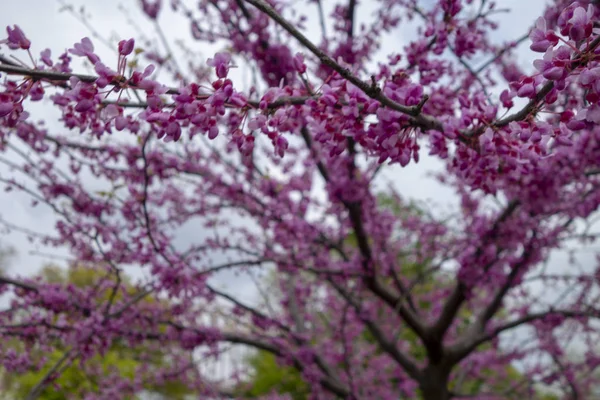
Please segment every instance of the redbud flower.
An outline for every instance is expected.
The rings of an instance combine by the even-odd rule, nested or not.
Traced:
[[[558,19],[558,24],[560,28],[561,34],[569,36],[572,40],[578,41],[590,36],[592,32],[593,26],[592,22],[594,14],[594,9],[593,5],[589,4],[587,11],[576,3],[574,3],[562,12]]]
[[[479,142],[480,148],[483,153],[490,153],[494,151],[495,147],[494,143],[493,142],[494,136],[494,132],[491,128],[487,128],[484,133],[480,136],[479,137]]]
[[[229,68],[229,64],[232,56],[228,53],[222,52],[218,52],[220,53],[216,53],[214,58],[209,58],[206,63],[210,66],[215,67],[218,78],[226,78]]]
[[[520,83],[519,81],[520,86],[517,91],[517,96],[522,97],[530,97],[534,95],[535,93],[535,84],[534,79],[527,77],[523,78]]]
[[[303,74],[301,73],[305,73],[307,68],[304,62],[304,58],[302,54],[298,53],[294,56],[293,60],[294,66],[297,72]]]
[[[51,50],[49,49],[44,49],[40,54],[40,58],[42,62],[48,66],[52,66],[53,65],[53,61],[51,59]]]
[[[40,81],[35,81],[29,91],[29,96],[32,101],[38,101],[42,99],[44,95],[44,90],[42,85]]]
[[[579,82],[582,86],[589,87],[591,86],[600,79],[600,67],[596,67],[592,68],[586,68],[581,71],[579,77]]]
[[[74,48],[69,50],[70,53],[79,56],[86,56],[91,63],[95,64],[99,61],[99,57],[93,53],[94,47],[91,41],[88,37],[84,37],[80,43],[74,44]]]
[[[99,77],[96,82],[99,88],[104,88],[116,77],[117,73],[113,71],[101,62],[97,62],[94,69],[98,73]]]
[[[119,131],[121,131],[127,127],[128,121],[126,117],[120,115],[115,118],[115,128]]]
[[[514,103],[512,99],[515,95],[515,93],[511,91],[507,90],[505,90],[501,93],[500,98],[502,104],[505,108],[509,108],[513,107]]]
[[[530,48],[532,51],[539,52],[545,52],[551,47],[555,46],[558,42],[558,37],[555,33],[551,31],[547,31],[546,26],[546,22],[544,18],[540,17],[537,21],[534,29],[530,33],[529,37],[532,41]]]
[[[555,51],[552,49],[548,49],[544,56],[544,60],[535,60],[534,65],[542,74],[547,80],[560,80],[566,77],[568,73],[566,68],[570,63],[570,52],[568,46],[562,46]]]
[[[18,25],[14,25],[12,29],[8,25],[6,29],[8,34],[8,38],[0,42],[1,43],[6,43],[10,49],[15,50],[20,48],[26,50],[30,48],[31,43],[25,36],[25,35]]]
[[[8,102],[0,102],[0,118],[5,116],[11,113],[14,107],[12,103]]]
[[[217,126],[213,126],[209,128],[208,135],[209,139],[215,139],[218,135],[219,132]]]
[[[141,0],[143,11],[152,19],[156,19],[160,10],[161,6],[161,0],[157,0],[153,2],[150,2],[146,0]]]
[[[133,50],[134,48],[134,39],[132,38],[128,40],[121,40],[118,45],[118,50],[120,55],[125,56],[129,55]]]

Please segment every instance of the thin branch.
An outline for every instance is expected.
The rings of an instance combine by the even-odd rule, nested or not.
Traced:
[[[511,330],[528,323],[546,318],[553,315],[574,319],[585,317],[600,319],[600,310],[590,308],[589,310],[585,311],[563,310],[558,310],[552,309],[542,312],[530,314],[512,321],[506,323],[488,331],[483,333],[466,348],[459,348],[459,345],[454,346],[452,352],[457,353],[469,353],[479,346],[495,338],[503,332]]]
[[[549,352],[552,359],[567,382],[568,387],[571,392],[571,400],[579,400],[579,392],[576,386],[569,377],[565,367],[556,354],[551,353]]]
[[[421,379],[421,374],[415,362],[406,355],[400,351],[392,341],[390,341],[380,327],[367,317],[365,317],[359,304],[354,300],[350,294],[332,280],[328,278],[328,281],[345,300],[347,302],[355,309],[356,313],[368,329],[382,350],[388,354],[406,371],[409,376],[418,381]]]
[[[19,281],[3,276],[0,275],[0,284],[6,284],[21,288],[22,289],[30,291],[38,292],[38,288],[36,286],[20,281]]]
[[[459,280],[443,307],[437,322],[432,326],[431,333],[434,337],[441,338],[444,336],[447,330],[451,325],[455,317],[466,298],[465,293],[467,289],[466,285]],[[478,258],[488,240],[494,238],[502,224],[510,217],[520,204],[518,200],[512,200],[507,206],[494,223],[490,230],[482,239],[482,244],[475,254],[475,258]]]
[[[74,350],[70,349],[50,368],[38,382],[29,392],[25,400],[36,400],[39,396],[44,388],[49,382],[50,377],[59,371],[64,363],[68,361],[72,354]],[[66,365],[68,366],[70,363],[69,361]]]
[[[98,79],[98,76],[70,73],[65,73],[52,71],[31,69],[5,63],[4,58],[0,58],[0,72],[25,77],[29,77],[35,80],[44,80],[64,87],[63,83],[68,81],[74,76],[82,82],[93,83]],[[319,96],[291,96],[287,97],[282,97],[268,104],[267,109],[274,109],[288,105],[304,105],[308,99],[317,99]],[[148,104],[144,102],[133,102],[106,100],[102,104],[115,104],[127,108],[147,108]],[[129,83],[125,77],[117,77],[108,84],[116,86],[123,84],[127,84],[129,89],[140,90],[136,86]],[[179,90],[172,88],[168,88],[165,94],[175,95],[179,94]],[[249,100],[247,103],[250,107],[259,108],[259,101],[253,101]],[[201,94],[195,97],[199,100],[206,100],[212,95],[208,94]],[[226,102],[226,106],[232,108],[238,108],[240,107]],[[172,107],[170,104],[165,107]]]
[[[172,62],[178,76],[182,81],[184,85],[186,84],[182,69],[179,65],[177,59],[174,55],[168,40],[166,36],[159,23],[154,19],[154,26],[157,33],[167,53],[166,59]]]
[[[504,298],[512,286],[514,281],[524,266],[528,264],[531,257],[533,248],[535,241],[535,231],[533,236],[534,236],[527,246],[524,250],[522,259],[515,265],[513,267],[502,287],[497,292],[486,308],[483,311],[478,318],[476,325],[480,324],[483,328],[491,318],[497,313],[501,306]]]
[[[355,16],[356,0],[349,0],[346,17],[347,24],[347,32],[348,40],[353,40],[354,30]]]
[[[496,54],[496,55],[485,62],[478,68],[474,71],[477,75],[486,69],[500,58],[508,51],[513,48],[514,48],[529,38],[529,33],[523,35],[513,42],[506,46]]]
[[[98,78],[97,76],[78,74],[66,73],[44,70],[39,70],[20,67],[13,64],[8,64],[1,60],[4,62],[0,64],[0,71],[8,74],[12,74],[26,77],[30,77],[36,80],[42,80],[42,79],[51,81],[64,82],[69,81],[71,77],[76,77],[83,82],[91,83],[95,82]]]
[[[325,65],[331,68],[338,73],[342,77],[360,89],[368,96],[375,100],[379,101],[382,105],[394,110],[398,111],[411,117],[415,124],[427,130],[431,129],[443,131],[443,125],[433,117],[422,114],[420,108],[416,106],[410,107],[402,105],[392,100],[383,94],[380,88],[373,84],[365,82],[357,77],[348,69],[343,67],[321,50],[275,10],[263,0],[245,0],[267,15],[287,31],[320,60]]]
[[[326,40],[327,36],[325,17],[323,8],[322,4],[322,0],[317,0],[316,2],[317,4],[319,16],[320,25],[323,39]]]
[[[530,100],[527,105],[517,112],[493,123],[493,126],[497,128],[503,127],[514,121],[520,121],[525,119],[537,108],[540,103],[550,92],[554,87],[554,81],[548,81],[536,94],[533,99]],[[593,52],[594,49],[600,45],[600,35],[594,39],[584,51],[585,52]],[[573,70],[585,64],[586,61],[584,59],[577,61],[572,61],[570,68]]]
[[[293,355],[284,353],[280,347],[271,344],[262,340],[235,332],[220,332],[221,340],[232,343],[245,345],[268,352],[276,356],[281,357],[288,355],[292,357],[295,368],[302,372],[305,366]],[[324,376],[319,380],[322,386],[334,394],[342,398],[347,398],[349,391],[344,385],[334,378],[330,376]],[[166,323],[180,330],[188,330],[199,331],[195,329],[183,326],[177,323],[168,320]],[[159,333],[155,338],[162,338]],[[317,364],[320,363],[316,360]]]

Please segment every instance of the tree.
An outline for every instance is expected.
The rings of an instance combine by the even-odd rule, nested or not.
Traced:
[[[81,398],[88,392],[97,393],[99,389],[96,374],[105,378],[115,374],[130,381],[144,378],[139,374],[143,371],[142,364],[149,364],[153,368],[160,369],[169,363],[169,350],[139,347],[133,348],[116,341],[104,353],[95,355],[85,363],[67,365],[53,384],[40,389],[38,398],[42,400],[61,400]],[[6,399],[25,398],[49,372],[50,368],[58,362],[66,351],[61,342],[53,344],[55,350],[50,354],[45,354],[43,350],[32,351],[31,355],[37,359],[46,359],[38,370],[28,370],[21,374],[3,375],[2,394],[0,398]],[[73,265],[67,270],[59,266],[47,265],[41,270],[42,281],[54,284],[72,285],[77,288],[92,287],[107,278],[101,274],[99,269],[91,268],[80,265]],[[143,388],[143,393],[166,396],[170,399],[183,399],[191,392],[174,378],[167,382],[157,383],[147,380]],[[134,287],[126,277],[122,277],[124,290],[134,292]],[[14,340],[4,345],[8,347],[19,346],[20,342]],[[142,301],[147,303],[152,300],[148,298]],[[121,293],[115,296],[122,297]]]
[[[117,343],[178,346],[194,353],[155,371],[158,381],[174,375],[206,399],[226,395],[242,374],[233,367],[229,379],[216,379],[196,364],[218,359],[234,344],[263,350],[300,371],[314,398],[362,398],[443,400],[464,395],[454,383],[463,374],[469,382],[486,382],[466,389],[479,399],[508,398],[542,383],[564,398],[586,398],[597,381],[598,300],[598,262],[575,255],[569,268],[547,267],[551,254],[595,240],[594,219],[599,204],[600,104],[598,9],[593,1],[553,0],[532,28],[524,26],[522,38],[500,43],[493,34],[500,9],[487,0],[379,0],[373,18],[362,21],[361,4],[348,0],[331,5],[310,0],[306,6],[277,0],[199,0],[192,9],[182,2],[171,1],[172,10],[188,20],[194,39],[204,45],[217,41],[229,52],[218,52],[201,65],[190,49],[183,68],[162,30],[141,49],[130,38],[114,44],[119,60],[101,59],[88,37],[55,58],[48,49],[37,54],[19,25],[8,26],[1,59],[0,133],[5,170],[0,177],[12,197],[27,195],[56,216],[55,234],[31,235],[45,245],[67,247],[78,262],[105,266],[104,273],[113,277],[93,288],[77,289],[6,274],[1,277],[2,291],[12,294],[10,308],[0,313],[0,334],[26,343],[18,353],[1,347],[3,367],[16,371],[33,365],[32,349],[56,350],[57,340],[69,349],[50,371],[93,358]],[[461,200],[450,221],[436,210],[404,219],[376,202],[382,169],[402,173],[424,156],[422,146],[447,169],[437,178]],[[216,286],[213,278],[228,269],[249,275],[255,270],[277,270],[283,295],[279,307],[264,308]],[[410,20],[416,25],[414,39],[373,66],[379,44]],[[121,272],[134,266],[142,269],[150,280],[133,294],[124,289]],[[37,123],[32,103],[44,99],[62,115],[55,125]],[[523,71],[514,61],[516,46],[523,41],[536,56],[533,72]],[[118,399],[128,382],[113,377],[98,384],[101,395]],[[250,90],[231,79],[234,65],[256,71]],[[142,10],[154,24],[164,12],[160,1],[141,0]],[[587,347],[585,360],[573,361],[564,354],[572,339]],[[309,7],[316,12],[322,36],[313,41],[315,33],[302,14]],[[80,75],[70,66],[76,59],[93,65],[94,75]],[[409,204],[411,188],[389,188],[399,204]],[[495,385],[514,365],[520,378],[508,387]],[[192,224],[198,228],[190,243],[177,240]],[[216,324],[205,316],[217,308],[227,321]],[[144,298],[170,298],[167,307],[144,303]],[[443,274],[448,283],[432,288],[430,275]],[[419,353],[415,353],[404,331],[418,339]],[[414,278],[410,266],[431,265]],[[51,374],[35,387],[49,385],[57,374]],[[352,233],[356,245],[345,242]]]
[[[248,381],[239,386],[239,393],[246,397],[255,398],[274,392],[281,394],[288,394],[295,400],[309,399],[310,392],[299,371],[293,368],[280,365],[272,354],[264,351],[259,351],[246,358],[250,370]],[[476,375],[462,374],[457,374],[449,384],[450,388],[467,396],[475,396],[482,391],[490,392],[499,391],[524,378],[508,363],[504,369],[496,370],[488,370],[483,366]],[[405,249],[398,256],[397,265],[403,265],[403,275],[411,280],[419,280],[421,283],[417,289],[412,291],[412,295],[416,298],[423,298],[440,288],[447,288],[450,283],[444,274],[426,272],[433,267],[426,262],[419,264],[411,264],[402,260],[407,250]],[[379,203],[393,212],[395,216],[405,219],[415,216],[422,216],[425,211],[417,204],[397,204],[393,198],[383,195],[378,198]],[[407,353],[420,362],[425,362],[426,355],[419,343],[419,339],[410,329],[406,328],[398,333],[398,337],[409,345]],[[514,398],[531,398],[551,400],[556,400],[553,396],[541,390],[537,390],[533,393],[525,387],[518,387],[509,395]],[[355,347],[365,346],[369,346],[377,342],[366,327],[355,343]],[[465,309],[466,314],[459,315],[458,326],[467,326],[473,316]],[[345,241],[351,245],[356,246],[356,236],[351,233]],[[431,306],[430,302],[423,301],[420,305],[422,309],[428,310]],[[327,310],[323,310],[323,319],[328,320]],[[416,242],[417,249],[421,247],[421,243]],[[491,384],[495,387],[490,388],[486,386]],[[277,276],[273,280],[276,284]]]

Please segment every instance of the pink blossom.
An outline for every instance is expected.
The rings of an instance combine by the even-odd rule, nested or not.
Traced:
[[[162,0],[141,0],[142,8],[142,9],[146,14],[149,18],[156,20],[157,18],[162,5]]]
[[[207,64],[215,68],[217,76],[220,78],[226,78],[229,70],[229,64],[231,60],[231,56],[229,53],[221,52],[215,54],[214,58],[210,58],[207,60]]]
[[[546,22],[544,18],[539,17],[534,28],[530,33],[529,37],[532,42],[530,49],[537,52],[546,52],[550,48],[555,46],[558,42],[558,37],[555,33],[551,31],[547,31],[546,26]]]
[[[73,266],[94,272],[90,285],[19,276],[18,268],[0,273],[0,293],[7,301],[0,314],[0,340],[8,337],[16,346],[0,348],[0,366],[9,373],[51,368],[54,355],[71,348],[72,361],[95,384],[83,385],[78,396],[93,399],[135,398],[148,389],[176,383],[194,398],[213,398],[223,391],[242,390],[254,374],[249,368],[225,368],[222,379],[214,379],[196,364],[222,361],[234,345],[269,352],[278,365],[297,369],[311,399],[505,398],[509,385],[515,398],[541,397],[536,383],[549,382],[558,397],[592,398],[600,381],[594,347],[599,335],[600,258],[573,251],[561,266],[551,263],[556,253],[575,247],[586,250],[600,235],[589,227],[599,209],[600,85],[597,10],[586,1],[557,0],[549,5],[530,33],[532,51],[545,53],[531,65],[517,60],[516,42],[502,40],[495,29],[505,22],[490,1],[443,0],[415,9],[415,1],[340,2],[327,9],[325,28],[307,10],[295,1],[199,1],[192,7],[175,0],[170,4],[190,26],[199,49],[216,42],[229,53],[217,53],[206,63],[191,56],[175,62],[160,45],[126,68],[126,60],[136,48],[133,39],[120,40],[116,59],[100,62],[88,37],[53,60],[48,49],[38,59],[22,52],[24,35],[16,28],[9,30],[8,55],[1,59],[0,108],[0,180],[9,203],[44,205],[54,223],[46,229],[34,222],[25,230],[33,245],[68,254]],[[130,374],[103,368],[96,361],[125,344],[143,358]],[[258,301],[236,289],[237,279],[250,286],[255,276],[269,276],[269,286]],[[251,85],[228,78],[234,53],[244,68],[253,69]],[[413,26],[388,55],[382,42],[408,22]],[[162,1],[141,1],[140,9],[156,22]],[[432,203],[417,200],[430,176],[437,184]],[[90,71],[74,71],[70,57],[85,57],[95,65]],[[61,391],[57,374],[48,377],[47,390]],[[586,356],[577,357],[567,345],[574,338]],[[436,166],[432,176],[417,169],[422,162]],[[145,279],[127,279],[132,268]],[[261,397],[283,398],[289,394],[276,393]]]
[[[129,55],[133,50],[134,48],[134,40],[132,37],[131,39],[125,40],[121,40],[118,45],[118,50],[120,55],[125,56]]]
[[[572,40],[579,41],[590,36],[592,32],[595,9],[593,5],[589,3],[587,10],[585,8],[578,6],[578,3],[573,3],[562,12],[558,20],[558,24],[563,35],[568,35]]]
[[[25,35],[18,25],[14,25],[13,28],[7,26],[6,30],[8,34],[8,38],[4,40],[0,41],[0,43],[6,43],[10,49],[22,49],[27,50],[30,48],[31,42],[27,39]]]
[[[40,54],[40,58],[44,64],[45,64],[48,66],[52,66],[53,64],[53,62],[51,58],[51,50],[49,49],[44,49]]]
[[[76,43],[73,48],[69,50],[69,53],[79,56],[83,57],[87,57],[89,61],[93,64],[95,64],[99,61],[99,57],[94,53],[94,47],[91,40],[87,37],[84,37],[80,43]]]

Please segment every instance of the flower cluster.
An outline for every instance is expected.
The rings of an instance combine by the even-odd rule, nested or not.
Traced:
[[[373,21],[357,24],[358,2],[337,5],[321,20],[322,42],[311,44],[303,16],[284,1],[199,0],[195,9],[175,0],[170,7],[191,23],[193,38],[204,43],[220,41],[226,50],[190,63],[191,75],[159,47],[142,51],[134,38],[117,41],[115,62],[101,58],[91,38],[84,38],[60,55],[44,49],[35,60],[31,42],[16,24],[0,42],[15,58],[0,57],[0,180],[8,196],[30,196],[33,205],[51,210],[55,220],[52,234],[25,230],[36,245],[67,249],[73,260],[73,283],[18,276],[18,270],[0,274],[0,292],[9,298],[9,307],[0,313],[0,339],[21,341],[23,347],[0,347],[0,365],[12,373],[47,367],[49,355],[60,353],[94,379],[99,392],[85,398],[130,398],[150,387],[176,381],[203,398],[215,398],[227,388],[197,367],[188,354],[200,354],[203,362],[219,359],[232,343],[263,350],[298,371],[314,398],[382,399],[504,396],[520,361],[518,381],[551,384],[587,398],[598,381],[593,372],[600,358],[592,344],[598,340],[598,268],[551,271],[543,266],[551,255],[578,239],[585,245],[599,236],[588,227],[600,206],[600,33],[597,26],[600,10],[590,1],[556,0],[529,31],[530,49],[540,56],[526,75],[513,59],[516,42],[499,43],[490,37],[497,26],[493,1],[442,0],[423,7],[410,0],[380,0]],[[424,157],[423,150],[445,166],[436,179],[458,197],[453,214],[409,200],[415,187],[392,182]],[[127,345],[140,354],[134,377],[98,368],[97,359]],[[274,277],[264,304],[249,301],[241,290],[220,287],[218,280],[254,282],[257,268]],[[410,19],[416,34],[379,64],[369,62],[380,50],[379,43]],[[565,351],[571,331],[578,331],[587,354],[578,361]],[[60,111],[58,124],[37,123],[34,111],[44,105]],[[242,90],[234,71],[247,65],[256,72],[251,88]],[[163,1],[141,1],[142,12],[157,24]],[[503,335],[526,325],[527,346],[502,340]],[[73,59],[91,64],[94,76],[74,73]],[[242,374],[230,370],[222,382],[244,384]],[[93,275],[92,284],[76,280],[78,267]],[[129,270],[142,271],[143,280],[129,281]],[[516,388],[515,397],[532,397],[532,393]],[[321,15],[324,2],[310,1]],[[547,289],[542,295],[534,289],[538,281]],[[52,374],[39,387],[59,381]],[[554,360],[560,368],[550,367],[539,360]],[[167,85],[164,70],[177,80]]]

